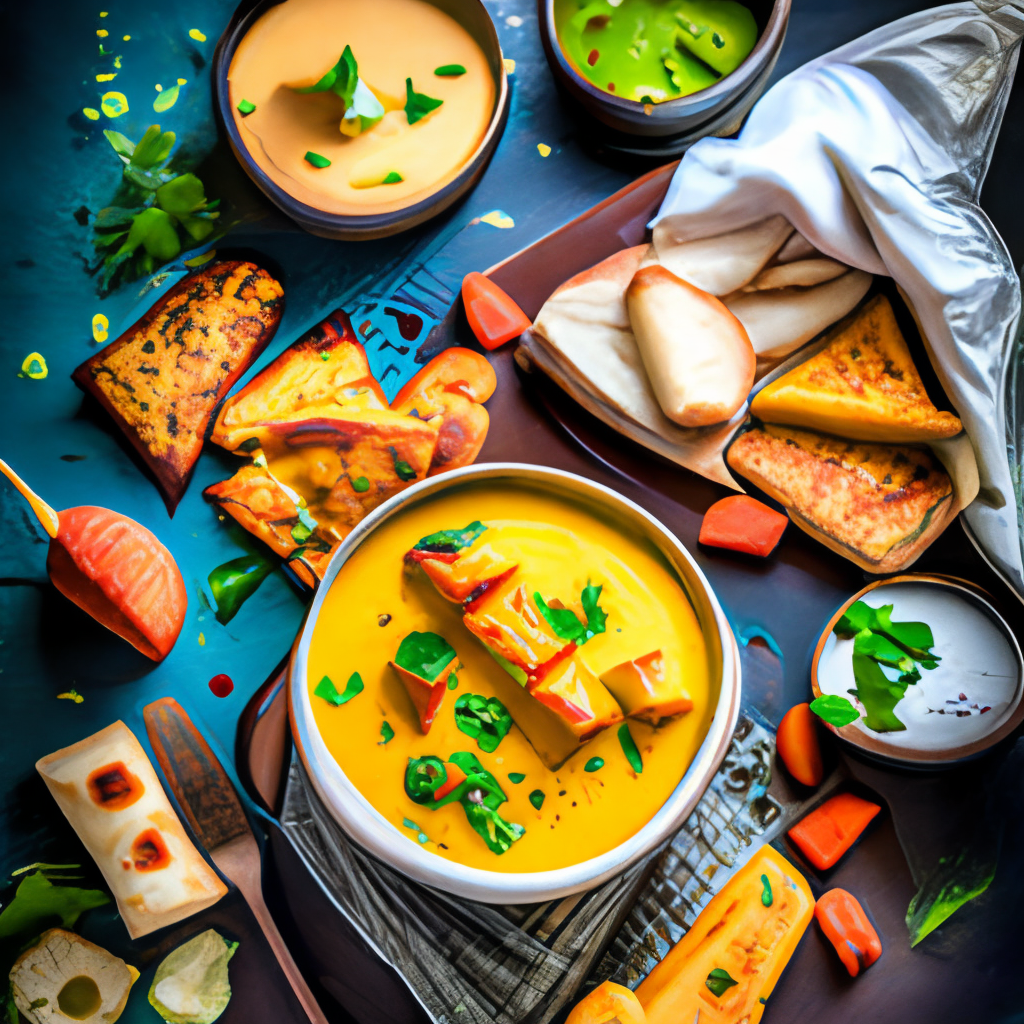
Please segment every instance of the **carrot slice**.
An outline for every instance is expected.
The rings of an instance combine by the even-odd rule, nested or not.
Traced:
[[[472,272],[464,278],[462,286],[462,297],[470,325],[479,343],[487,350],[492,350],[517,337],[532,325],[531,321],[510,296],[480,272]]]
[[[832,944],[851,977],[857,977],[860,972],[878,960],[882,952],[882,946],[878,935],[857,899],[850,893],[840,888],[834,888],[819,898],[815,907],[815,916],[823,932]]]
[[[433,797],[435,801],[441,800],[465,781],[467,777],[466,773],[454,763],[450,762],[445,762],[446,780],[434,793]]]
[[[863,799],[851,793],[841,793],[829,799],[809,814],[788,832],[788,836],[813,866],[820,870],[826,870],[834,866],[856,841],[881,809],[879,805]]]
[[[814,715],[808,703],[800,703],[791,708],[782,719],[778,728],[776,740],[778,753],[790,775],[803,785],[815,787],[821,783],[823,776],[823,762]]]
[[[787,517],[748,495],[731,495],[716,502],[706,512],[700,529],[699,542],[708,546],[727,549],[761,557],[769,555],[777,545],[789,521]]]

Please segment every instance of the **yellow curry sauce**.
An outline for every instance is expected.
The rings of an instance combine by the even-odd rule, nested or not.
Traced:
[[[388,821],[415,843],[425,834],[424,850],[476,868],[510,872],[542,871],[571,865],[607,852],[637,832],[663,805],[688,768],[709,726],[717,693],[711,692],[707,651],[695,613],[669,565],[653,546],[637,537],[626,535],[585,507],[526,485],[475,484],[454,489],[402,512],[378,528],[351,557],[327,593],[310,644],[307,679],[314,716],[324,742],[352,783]],[[592,582],[603,586],[599,602],[607,614],[607,628],[580,648],[578,654],[597,674],[660,646],[667,662],[679,662],[694,709],[657,727],[632,719],[627,722],[644,761],[642,775],[632,772],[613,726],[582,746],[556,771],[548,770],[518,727],[513,727],[493,753],[486,753],[455,725],[453,707],[462,693],[498,697],[516,718],[517,701],[531,700],[462,624],[460,606],[444,599],[419,569],[403,566],[403,555],[425,535],[460,526],[482,519],[492,543],[515,555],[526,578],[543,593],[568,597]],[[497,813],[527,830],[503,855],[494,854],[470,825],[458,802],[435,810],[412,801],[403,790],[407,758],[433,754],[445,760],[455,751],[471,751],[498,781],[508,798]],[[421,733],[412,702],[389,664],[402,638],[413,630],[439,633],[455,648],[460,662],[457,688],[447,693],[427,736]],[[347,703],[335,707],[312,693],[325,674],[342,690],[353,671],[360,674],[366,689]],[[537,789],[546,795],[540,810],[535,809],[528,796]],[[590,773],[583,768],[592,758],[603,758],[604,766]],[[384,745],[381,731],[386,720],[395,736]],[[526,775],[518,785],[509,780],[510,772]]]
[[[329,213],[361,215],[401,210],[435,193],[454,178],[476,150],[486,131],[492,114],[496,87],[484,53],[467,31],[446,13],[423,0],[285,0],[263,14],[240,41],[228,74],[231,106],[238,130],[251,158],[275,183],[301,202]],[[346,46],[351,47],[361,78],[387,110],[380,122],[356,137],[346,137],[339,129],[344,103],[330,91],[303,95],[288,86],[311,86],[337,63]],[[415,91],[443,101],[443,105],[412,125],[405,114],[406,79],[411,79]],[[455,64],[465,67],[465,74],[447,78],[434,74],[438,68]],[[332,161],[329,167],[317,168],[304,159],[310,150]],[[237,108],[244,99],[256,108],[245,117]],[[388,174],[401,175],[402,182],[382,184]]]

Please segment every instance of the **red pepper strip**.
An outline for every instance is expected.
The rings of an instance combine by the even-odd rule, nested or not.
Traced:
[[[761,557],[769,555],[777,545],[789,521],[787,517],[748,495],[731,495],[716,502],[706,512],[700,529],[699,542],[708,546],[726,549]]]
[[[856,841],[870,822],[880,811],[880,806],[850,793],[841,793],[826,801],[809,814],[788,832],[789,838],[818,870],[826,870],[834,866]]]
[[[840,888],[834,888],[819,898],[815,907],[815,916],[823,932],[832,944],[851,977],[855,977],[881,957],[882,946],[878,935],[857,899],[850,893]]]
[[[446,781],[434,791],[433,797],[435,801],[441,800],[466,780],[467,776],[465,772],[452,762],[445,762],[446,777]]]
[[[481,346],[488,350],[492,350],[517,337],[532,325],[531,321],[515,302],[500,288],[480,272],[472,272],[463,279],[462,296],[470,326]]]

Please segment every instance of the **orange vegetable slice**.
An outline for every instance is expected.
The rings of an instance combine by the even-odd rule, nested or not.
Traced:
[[[822,757],[814,715],[807,702],[793,706],[786,714],[779,725],[776,740],[778,753],[790,775],[803,785],[813,787],[820,785],[824,774]]]
[[[788,836],[813,866],[820,870],[826,870],[834,866],[856,841],[881,809],[879,805],[861,798],[851,793],[841,793],[829,799],[809,814],[788,832]]]
[[[565,1024],[646,1024],[646,1016],[642,1006],[634,993],[625,987],[606,980],[598,986],[574,1007]]]
[[[127,517],[107,509],[93,506],[82,506],[59,512],[59,532],[48,547],[47,570],[57,589],[104,626],[118,634],[154,661],[160,661],[171,651],[182,627],[187,607],[187,594],[183,578],[170,552],[149,530]]]
[[[467,777],[466,773],[457,765],[451,762],[445,762],[446,777],[446,781],[434,791],[433,799],[438,802],[455,789],[465,781]]]
[[[882,947],[879,937],[858,900],[850,893],[840,888],[834,888],[819,898],[815,907],[815,916],[824,934],[832,944],[851,977],[856,977],[881,957]]]
[[[699,536],[699,542],[707,546],[721,548],[765,558],[775,549],[789,521],[787,517],[748,495],[731,495],[714,503],[705,513]]]
[[[532,326],[532,322],[510,296],[484,275],[478,272],[472,272],[464,278],[462,286],[462,297],[471,329],[483,348],[493,350],[522,334],[527,329]]]

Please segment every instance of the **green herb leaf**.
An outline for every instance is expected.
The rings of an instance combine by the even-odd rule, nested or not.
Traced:
[[[890,680],[884,673],[879,663],[869,656],[854,652],[853,657],[853,667],[857,696],[865,708],[864,725],[876,732],[904,731],[906,727],[895,715],[894,709],[905,694],[908,683]]]
[[[705,982],[706,986],[716,997],[720,997],[730,988],[738,984],[738,982],[730,976],[728,972],[720,968],[715,968],[709,973]]]
[[[217,567],[208,574],[208,581],[216,606],[215,618],[224,626],[231,621],[243,605],[255,592],[275,567],[276,562],[262,553],[252,553],[229,561]]]
[[[174,106],[178,99],[180,90],[180,85],[176,82],[174,85],[160,91],[155,98],[153,102],[153,108],[155,112],[161,113],[165,112]]]
[[[256,110],[256,105],[245,99],[242,99],[237,106],[237,109],[244,118]]]
[[[512,719],[504,704],[496,698],[473,694],[464,694],[457,699],[454,709],[455,722],[458,729],[475,740],[482,751],[488,753],[494,752],[512,727]]]
[[[301,505],[297,507],[297,517],[299,521],[292,528],[290,532],[293,540],[298,544],[304,543],[312,534],[317,528],[318,524],[305,506]]]
[[[347,108],[340,124],[341,133],[349,137],[356,137],[374,126],[384,117],[385,109],[377,97],[362,80],[358,78],[351,102]]]
[[[144,210],[134,218],[126,240],[118,254],[134,253],[141,245],[146,252],[156,260],[166,262],[176,257],[180,253],[181,248],[174,222],[167,212],[154,206]]]
[[[538,591],[533,593],[533,599],[536,606],[555,634],[560,638],[567,641],[581,641],[586,632],[586,627],[570,608],[551,608]]]
[[[378,745],[385,746],[394,738],[395,733],[391,725],[385,720],[381,724],[380,734],[382,738],[378,743]]]
[[[858,709],[845,697],[830,694],[820,696],[810,703],[810,710],[824,721],[830,724],[840,728],[858,720],[860,716]]]
[[[588,773],[592,773],[601,769],[604,765],[604,759],[600,757],[592,757],[584,764],[584,771]]]
[[[473,802],[480,802],[495,810],[508,799],[496,778],[482,766],[475,754],[464,751],[457,751],[450,755],[449,760],[460,768],[467,775],[467,780],[455,791],[463,802],[467,799]]]
[[[359,673],[355,672],[349,678],[344,691],[339,693],[331,679],[325,675],[314,689],[314,695],[320,697],[333,706],[340,706],[346,703],[363,691],[364,684]]]
[[[163,132],[159,125],[151,125],[134,148],[130,162],[133,168],[146,171],[161,165],[169,158],[177,137],[173,131]]]
[[[405,179],[398,172],[392,171],[387,174],[383,179],[382,184],[392,184],[401,182]]]
[[[545,793],[539,789],[534,789],[529,795],[529,800],[536,810],[540,810],[546,798]]]
[[[346,110],[351,104],[358,79],[358,66],[350,47],[346,46],[337,63],[321,78],[314,85],[293,90],[301,94],[317,93],[329,91],[333,92],[344,101]]]
[[[935,869],[926,876],[919,890],[909,904],[906,917],[912,947],[916,945],[966,903],[986,891],[995,876],[996,858],[968,843],[956,856],[941,857]]]
[[[929,650],[934,644],[933,632],[925,622],[905,622],[895,623],[891,621],[892,605],[882,606],[876,609],[862,601],[856,601],[840,618],[832,630],[841,637],[853,637],[867,629],[885,636],[903,648],[912,657],[921,662],[936,662],[942,659]]]
[[[100,210],[94,219],[93,227],[96,232],[106,232],[121,228],[128,229],[135,217],[146,208],[141,206],[131,207],[110,206]]]
[[[22,879],[13,896],[0,913],[0,939],[34,936],[54,924],[54,919],[58,919],[62,928],[72,929],[80,915],[86,911],[110,903],[110,898],[104,891],[52,885],[46,870],[38,870]]]
[[[518,785],[524,781],[526,777],[525,773],[516,772],[508,773],[508,777],[511,782]]]
[[[763,887],[761,897],[762,904],[766,907],[771,907],[773,903],[773,896],[772,889],[769,878],[766,874],[762,874],[761,879]]]
[[[626,758],[633,770],[638,774],[642,773],[643,769],[643,763],[641,755],[631,734],[628,724],[623,724],[619,728],[617,733],[620,745]]]
[[[457,675],[453,672],[449,674],[447,681],[447,689],[450,691],[457,689],[459,682]]]
[[[414,550],[444,553],[455,553],[472,545],[475,541],[487,528],[481,521],[474,521],[462,529],[454,530],[441,530],[420,539],[414,546]]]
[[[483,804],[478,804],[468,800],[463,800],[463,807],[470,825],[484,840],[491,852],[501,855],[525,834],[525,829],[520,825],[508,822],[499,815],[496,810]]]
[[[183,216],[205,208],[206,200],[203,183],[193,174],[187,173],[176,177],[156,189],[156,201],[162,209],[177,217]]]
[[[424,680],[431,683],[435,682],[444,669],[448,667],[457,656],[453,647],[442,637],[434,632],[414,632],[408,634],[401,642],[394,660],[395,664]]]
[[[102,132],[114,150],[126,165],[130,162],[136,148],[135,144],[123,134],[113,130],[106,129]]]
[[[411,126],[442,105],[443,101],[414,91],[411,78],[406,78],[406,98],[405,109],[407,120]]]
[[[435,76],[444,77],[458,77],[466,73],[466,68],[460,64],[447,64],[436,68],[434,72]]]
[[[607,615],[603,609],[599,606],[598,601],[604,586],[594,586],[589,580],[582,593],[582,607],[587,619],[587,640],[594,635],[605,632]]]
[[[331,161],[327,158],[313,151],[307,151],[304,157],[307,163],[316,168],[321,169],[331,166]]]

